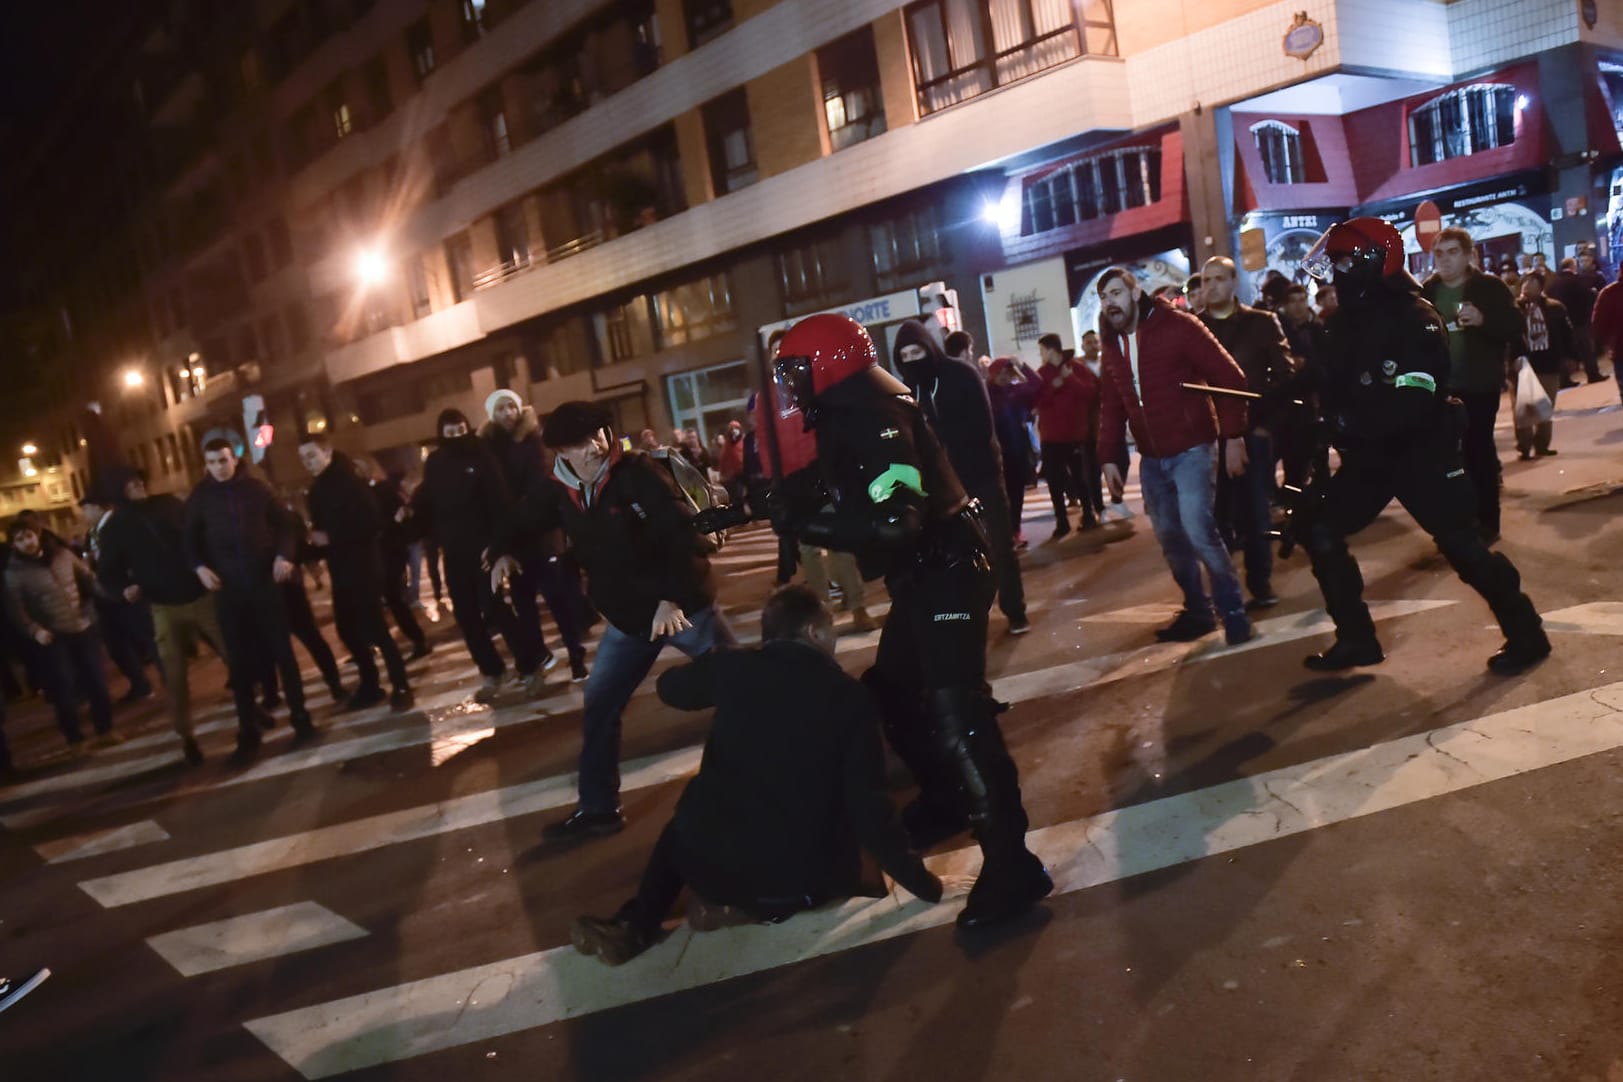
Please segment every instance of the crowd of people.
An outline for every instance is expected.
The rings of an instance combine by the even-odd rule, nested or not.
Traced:
[[[585,681],[577,806],[542,830],[549,843],[575,843],[623,830],[619,769],[622,712],[667,645],[690,660],[660,675],[656,691],[674,709],[715,711],[703,762],[655,847],[637,891],[613,917],[581,917],[572,928],[576,948],[618,965],[653,945],[684,888],[695,926],[768,919],[886,888],[863,873],[862,849],[911,894],[930,902],[968,890],[959,925],[973,929],[1011,920],[1038,904],[1053,884],[1025,841],[1027,817],[985,674],[989,607],[996,598],[1012,636],[1030,631],[1020,565],[1025,495],[1043,480],[1053,507],[1053,541],[1123,516],[1130,447],[1136,449],[1144,508],[1182,603],[1158,640],[1249,642],[1254,612],[1274,606],[1275,519],[1286,504],[1336,629],[1335,641],[1304,664],[1330,673],[1383,660],[1348,540],[1397,498],[1498,618],[1506,643],[1487,663],[1494,673],[1521,673],[1551,652],[1537,612],[1502,552],[1494,417],[1523,364],[1551,400],[1580,368],[1594,381],[1623,334],[1623,295],[1598,281],[1592,256],[1520,271],[1516,287],[1476,267],[1468,233],[1441,230],[1424,284],[1410,276],[1401,240],[1387,222],[1359,218],[1332,228],[1304,263],[1319,287],[1270,279],[1255,307],[1241,302],[1235,263],[1213,257],[1182,290],[1150,294],[1124,266],[1098,278],[1101,325],[1081,336],[1079,358],[1053,333],[1038,339],[1039,363],[975,357],[973,339],[918,320],[901,325],[885,363],[865,329],[841,316],[810,316],[770,342],[773,379],[707,448],[693,430],[622,438],[601,405],[572,400],[541,418],[511,390],[491,394],[482,427],[446,409],[415,488],[348,458],[319,433],[302,435],[298,454],[311,479],[297,512],[242,460],[240,440],[220,430],[202,440],[207,475],[186,500],[148,493],[138,472],[105,468],[86,501],[87,541],[76,547],[27,514],[11,523],[4,583],[7,646],[51,703],[70,749],[83,750],[82,705],[100,744],[118,741],[102,650],[130,683],[122,702],[154,695],[150,668],[161,678],[185,759],[203,761],[192,730],[186,670],[200,643],[225,658],[238,720],[237,762],[252,760],[282,698],[297,740],[316,736],[292,642],[298,638],[346,709],[413,706],[407,662],[430,650],[415,616],[420,551],[481,675],[477,700],[540,695],[558,658],[542,632],[542,607],[555,623],[574,680]],[[762,611],[762,646],[742,650],[717,600],[711,557],[728,529],[767,520],[779,537],[778,584]],[[856,681],[834,662],[834,597],[852,613],[851,630],[875,630],[866,595],[879,580],[891,598],[872,666]],[[355,670],[351,692],[311,613],[303,568],[325,562],[337,631]],[[984,858],[974,884],[942,883],[919,855],[967,830]],[[880,734],[919,785],[899,817],[884,789]],[[1516,432],[1522,457],[1555,454],[1548,419]],[[584,637],[601,620],[601,639],[589,668]],[[384,619],[387,610],[411,647],[405,656]]]

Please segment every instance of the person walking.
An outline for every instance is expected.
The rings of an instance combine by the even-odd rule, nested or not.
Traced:
[[[381,584],[384,603],[399,629],[412,644],[412,650],[406,661],[417,661],[430,655],[431,647],[413,609],[420,607],[415,589],[420,588],[420,580],[408,591],[408,567],[411,561],[411,545],[400,513],[405,504],[402,474],[379,475],[374,468],[370,475],[362,471],[362,479],[367,485],[380,518],[379,546],[381,563]]]
[[[1131,270],[1117,266],[1102,273],[1097,288],[1110,332],[1104,340],[1100,449],[1111,494],[1120,494],[1125,483],[1116,459],[1129,426],[1140,451],[1140,476],[1146,510],[1174,579],[1183,594],[1183,608],[1173,622],[1156,633],[1161,641],[1193,641],[1213,631],[1220,619],[1230,646],[1248,641],[1253,634],[1237,576],[1215,519],[1215,476],[1219,467],[1235,478],[1246,469],[1246,409],[1244,401],[1184,388],[1185,382],[1232,390],[1246,390],[1246,375],[1197,318],[1145,293]],[[1201,579],[1203,566],[1212,588],[1209,594]]]
[[[1008,499],[1004,489],[1002,452],[996,436],[987,389],[972,362],[946,356],[924,323],[914,320],[904,322],[896,332],[893,361],[946,452],[955,473],[971,499],[978,502],[997,576],[999,605],[1011,635],[1022,635],[1030,630],[1018,557],[1015,551]]]
[[[383,519],[370,491],[348,458],[334,449],[325,434],[305,434],[298,447],[300,460],[313,479],[306,497],[312,520],[311,542],[325,558],[330,575],[335,623],[341,640],[350,652],[359,677],[359,687],[343,706],[350,711],[365,709],[384,701],[373,650],[382,657],[393,690],[387,699],[395,713],[411,708],[414,701],[403,660],[382,618],[383,581],[380,542]]]
[[[7,533],[12,552],[4,573],[4,599],[7,618],[40,649],[40,672],[46,683],[45,691],[55,711],[57,723],[72,755],[85,753],[84,737],[79,720],[79,704],[86,703],[99,748],[123,742],[112,727],[112,707],[106,683],[103,650],[83,597],[95,587],[92,570],[63,543],[47,543],[30,519],[13,520]]]
[[[486,444],[474,434],[464,413],[448,408],[438,416],[439,445],[423,464],[423,480],[413,496],[408,515],[417,533],[432,536],[444,554],[444,575],[455,618],[470,655],[484,679],[474,698],[481,704],[495,701],[506,677],[507,667],[492,640],[491,624],[502,633],[527,696],[538,696],[544,688],[537,638],[528,633],[486,573],[494,549],[503,543],[511,526],[512,502],[499,465]]]
[[[97,576],[105,592],[150,605],[173,729],[180,738],[185,761],[196,766],[205,760],[196,740],[191,711],[189,661],[200,642],[206,642],[223,660],[228,657],[215,602],[187,562],[185,546],[186,506],[173,495],[149,495],[144,479],[135,471],[124,469],[109,473],[102,482],[110,492],[118,493],[113,510],[101,529]]]
[[[1438,232],[1431,251],[1436,269],[1422,285],[1425,298],[1444,319],[1451,359],[1447,390],[1465,406],[1464,465],[1476,493],[1478,525],[1489,544],[1500,536],[1500,463],[1494,442],[1494,429],[1506,378],[1506,359],[1522,353],[1524,321],[1510,290],[1502,281],[1475,268],[1470,261],[1475,245],[1469,233],[1456,227]]]
[[[1082,498],[1082,528],[1089,529],[1099,525],[1097,511],[1085,497],[1093,414],[1099,399],[1099,380],[1081,363],[1065,357],[1062,342],[1057,334],[1044,334],[1038,341],[1042,362],[1037,374],[1041,383],[1034,403],[1037,419],[1043,471],[1054,509],[1055,523],[1053,539],[1064,538],[1072,530],[1067,511],[1067,497],[1074,494]]]
[[[1575,359],[1576,334],[1564,304],[1543,294],[1543,275],[1531,273],[1522,279],[1519,304],[1526,323],[1525,339],[1527,346],[1525,359],[1553,406],[1569,363]],[[1519,413],[1515,431],[1520,460],[1554,455],[1558,452],[1551,446],[1553,419],[1540,422],[1532,426],[1523,426]]]
[[[1023,551],[1028,547],[1023,531],[1023,511],[1026,489],[1034,479],[1034,450],[1027,431],[1032,417],[1032,408],[1041,387],[1040,376],[1011,357],[1000,357],[992,362],[988,371],[987,389],[995,433],[1002,451],[1004,489],[1008,497],[1010,526],[1016,552]]]
[[[266,483],[252,476],[239,458],[229,434],[217,428],[206,434],[202,445],[206,474],[186,503],[186,548],[188,561],[201,584],[215,596],[219,623],[224,641],[238,723],[236,762],[250,761],[261,745],[260,712],[253,700],[253,684],[263,678],[261,658],[269,658],[280,676],[296,744],[318,735],[306,707],[301,673],[292,648],[282,585],[298,573],[297,554],[299,527]]]

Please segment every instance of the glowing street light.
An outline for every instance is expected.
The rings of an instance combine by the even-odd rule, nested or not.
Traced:
[[[388,265],[382,253],[374,248],[366,248],[357,252],[354,261],[354,271],[357,281],[363,289],[372,287],[382,282],[388,272]]]
[[[123,374],[123,385],[128,389],[139,389],[144,385],[145,381],[144,375],[138,368],[127,368]]]

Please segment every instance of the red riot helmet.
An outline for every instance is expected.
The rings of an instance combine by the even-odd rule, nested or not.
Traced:
[[[1405,252],[1401,236],[1392,224],[1380,218],[1360,217],[1336,224],[1326,231],[1301,263],[1303,269],[1317,279],[1343,285],[1367,286],[1405,270]]]
[[[878,366],[877,351],[864,326],[846,316],[837,314],[811,315],[797,323],[783,336],[773,363],[779,410],[792,409],[805,413],[817,398],[835,385]]]

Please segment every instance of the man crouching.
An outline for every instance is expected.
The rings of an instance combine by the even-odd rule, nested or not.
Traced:
[[[699,909],[729,907],[747,920],[773,921],[853,895],[873,893],[863,882],[861,850],[866,849],[888,875],[918,898],[939,902],[944,886],[912,852],[885,790],[878,712],[866,689],[835,662],[833,619],[818,597],[805,586],[788,586],[772,595],[762,613],[763,644],[761,648],[709,653],[659,676],[656,689],[664,703],[683,710],[716,709],[700,769],[685,789],[646,866],[637,893],[613,918],[580,917],[573,923],[572,940],[577,950],[618,966],[651,947],[685,886]]]

